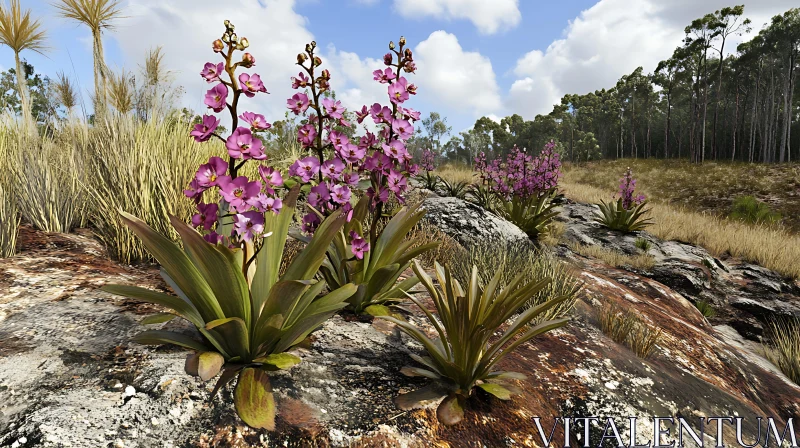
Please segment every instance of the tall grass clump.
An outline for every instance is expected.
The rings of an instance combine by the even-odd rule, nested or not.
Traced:
[[[662,333],[661,329],[649,325],[635,315],[633,311],[628,310],[624,311],[614,304],[607,303],[598,311],[598,317],[600,324],[601,331],[617,343],[627,345],[639,358],[646,359],[652,353],[661,337]]]
[[[18,230],[20,222],[20,218],[16,204],[16,199],[13,194],[11,188],[13,180],[13,176],[0,176],[0,258],[13,256],[15,252]],[[5,160],[9,160],[8,147],[5,145],[0,145],[0,159]],[[13,163],[10,169],[14,169]]]
[[[537,317],[537,322],[568,316],[573,309],[582,285],[571,273],[565,264],[546,251],[535,250],[508,243],[504,245],[493,245],[485,244],[477,245],[469,250],[463,248],[460,255],[451,257],[451,268],[457,280],[467,283],[473,266],[477,266],[480,284],[486,285],[500,266],[504,266],[499,285],[504,288],[518,275],[522,274],[523,283],[549,277],[550,283],[531,297],[527,303],[527,307],[538,306],[553,297],[567,296],[567,299]]]
[[[18,187],[11,190],[15,198],[16,206],[23,219],[37,229],[49,232],[65,233],[85,223],[87,200],[79,180],[85,175],[85,166],[84,159],[80,146],[54,135],[39,136],[38,134],[26,132],[12,117],[6,115],[0,131],[0,153],[10,162],[11,170],[10,176]],[[71,134],[71,139],[79,142],[86,137],[85,133]]]
[[[765,346],[766,357],[774,364],[788,377],[795,383],[800,384],[800,320],[794,319],[792,320],[782,320],[771,323],[769,328],[771,335],[769,345]]]
[[[768,204],[758,200],[752,196],[742,196],[734,199],[729,217],[733,219],[756,225],[774,225],[781,221],[781,214],[771,210]]]
[[[160,120],[141,121],[129,115],[117,115],[96,126],[90,136],[86,149],[90,164],[85,184],[91,195],[93,211],[92,221],[99,237],[106,246],[111,256],[125,263],[133,263],[150,258],[144,246],[129,228],[119,220],[119,211],[134,213],[159,233],[169,235],[174,241],[178,237],[170,223],[169,216],[174,215],[183,221],[188,221],[195,212],[194,204],[184,196],[183,191],[194,177],[198,165],[206,162],[211,155],[224,154],[224,148],[216,144],[202,146],[189,137],[190,125],[170,116]]]

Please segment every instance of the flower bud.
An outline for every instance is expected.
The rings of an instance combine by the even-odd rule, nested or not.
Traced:
[[[386,53],[383,58],[383,60],[384,64],[388,66],[392,64],[393,60],[393,55],[390,53]]]
[[[305,54],[301,53],[300,52],[297,56],[297,63],[299,64],[303,64],[306,60],[307,58]]]
[[[305,50],[307,53],[311,53],[313,49],[310,43],[305,45]]]
[[[235,33],[230,35],[230,40],[232,43],[237,43],[238,39],[237,35]]]
[[[246,68],[249,68],[255,65],[255,59],[253,55],[249,53],[244,53],[242,57],[242,64],[240,64]]]
[[[212,47],[213,51],[218,53],[223,51],[224,49],[224,44],[222,40],[218,39],[214,41],[213,40]]]
[[[318,66],[322,64],[322,59],[317,56],[315,56],[313,60],[315,66]]]
[[[413,59],[412,51],[408,48],[406,48],[404,53],[406,58],[409,59]]]
[[[225,27],[228,28],[230,27],[231,23],[229,20],[224,20],[224,22],[223,22]]]
[[[227,33],[225,33],[222,37],[222,41],[225,43],[229,43],[230,41],[230,35]]]
[[[326,80],[329,80],[330,78],[330,73],[328,69],[324,69],[322,72],[321,77]]]
[[[317,45],[315,41],[313,41],[310,43],[312,47],[312,49],[317,47],[315,46]]]
[[[401,36],[400,40],[399,41],[400,46],[405,46],[406,42],[406,40],[404,36]]]
[[[240,45],[244,48],[248,48],[249,46],[249,42],[247,38],[246,37],[242,37],[240,41]]]
[[[390,41],[389,45],[389,49],[394,51],[395,45],[393,41]]]

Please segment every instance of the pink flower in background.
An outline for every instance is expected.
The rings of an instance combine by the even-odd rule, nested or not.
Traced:
[[[293,89],[304,88],[308,86],[309,84],[309,79],[304,73],[300,72],[297,77],[292,77],[291,79],[292,83],[292,87]]]
[[[330,98],[325,98],[321,100],[321,102],[325,111],[331,119],[341,119],[344,111],[342,106],[341,101],[336,101]]]
[[[220,75],[224,70],[224,64],[222,63],[215,64],[211,62],[207,62],[204,67],[200,74],[208,83],[220,81]]]
[[[207,106],[217,113],[221,112],[226,106],[226,102],[228,93],[228,89],[225,85],[220,83],[208,90],[205,96],[204,103]]]
[[[435,154],[429,149],[424,149],[422,152],[420,165],[424,170],[429,171],[433,171],[435,168]],[[478,165],[476,161],[476,170]],[[483,155],[483,153],[480,154]],[[485,160],[485,154],[484,157]]]
[[[308,96],[304,93],[296,93],[289,99],[287,101],[288,108],[296,115],[304,112],[309,106],[309,100]]]
[[[332,187],[330,194],[331,194],[331,199],[338,204],[344,204],[350,202],[351,192],[348,186],[339,184]]]
[[[342,161],[338,157],[330,160],[325,161],[322,165],[321,170],[324,177],[336,181],[340,180],[343,171],[345,167]]]
[[[217,184],[217,179],[225,175],[229,166],[221,157],[211,157],[207,163],[200,166],[196,174],[195,179],[199,185],[206,188],[216,186]]]
[[[249,97],[254,97],[256,93],[262,92],[264,93],[268,93],[266,88],[261,80],[259,75],[257,74],[250,75],[246,73],[241,73],[239,77],[240,86],[244,94]]]
[[[392,131],[395,132],[400,140],[406,140],[412,136],[414,129],[408,120],[402,119],[392,119]]]
[[[319,226],[321,222],[319,216],[312,212],[305,215],[302,220],[302,231],[308,234],[313,234],[314,232]]]
[[[384,70],[377,69],[373,73],[374,79],[382,84],[385,84],[392,80],[396,79],[396,76],[391,67]]]
[[[317,136],[317,131],[313,124],[308,124],[301,126],[298,130],[298,142],[307,147],[311,146]]]
[[[354,231],[350,231],[349,235],[351,239],[351,251],[358,260],[363,259],[365,253],[370,250],[370,244],[363,239],[360,235]]]
[[[619,195],[622,200],[623,208],[627,210],[632,209],[633,207],[642,203],[647,199],[643,194],[641,194],[634,196],[637,181],[633,177],[631,168],[628,167],[624,175],[620,180],[619,191]]]
[[[251,241],[255,236],[263,233],[265,220],[262,213],[255,211],[249,211],[234,215],[234,228],[237,234],[242,237],[244,241]]]
[[[243,127],[238,127],[226,141],[226,147],[230,156],[236,158],[263,160],[267,157],[263,152],[263,144],[260,139],[254,137],[250,129]]]
[[[395,104],[400,104],[404,102],[409,99],[409,93],[407,89],[407,81],[404,77],[400,77],[395,83],[391,84],[388,90],[389,97],[391,102]]]
[[[190,134],[198,142],[205,142],[211,137],[221,121],[212,115],[204,115],[201,123],[196,124]]]
[[[224,200],[228,202],[234,210],[247,210],[247,202],[250,198],[257,197],[261,189],[261,184],[257,181],[250,182],[246,176],[239,176],[231,181],[230,176],[223,176],[218,182],[220,189],[220,193]]]
[[[192,223],[194,227],[201,227],[205,230],[210,230],[216,221],[218,212],[218,205],[215,203],[206,204],[198,203],[196,207],[199,213],[192,216]]]
[[[313,207],[318,207],[325,202],[330,201],[330,192],[327,183],[321,183],[311,188],[310,192],[307,198],[309,204]]]
[[[264,183],[265,188],[269,194],[274,194],[273,187],[278,187],[283,185],[283,179],[280,171],[274,168],[261,165],[258,168],[258,172],[260,176]]]
[[[271,128],[271,124],[267,122],[263,115],[250,112],[245,112],[238,117],[251,126],[252,130],[257,131],[266,130]]]
[[[309,182],[313,178],[319,174],[320,166],[319,161],[316,157],[312,156],[308,156],[295,162],[292,166],[296,165],[295,171],[297,176],[301,178],[303,182]]]

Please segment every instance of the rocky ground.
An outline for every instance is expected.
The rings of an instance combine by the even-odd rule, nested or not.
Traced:
[[[276,432],[256,432],[237,421],[228,389],[209,404],[207,400],[211,386],[183,373],[184,351],[169,347],[145,347],[128,341],[142,327],[138,322],[156,309],[99,291],[102,284],[123,282],[163,289],[155,268],[120,266],[108,260],[101,246],[85,230],[65,236],[22,229],[20,255],[0,261],[0,447],[62,447],[395,446],[408,447],[449,446],[541,446],[532,417],[573,416],[695,416],[736,415],[745,417],[745,433],[755,433],[754,416],[800,417],[800,389],[763,358],[759,342],[765,318],[781,314],[800,316],[800,286],[760,267],[729,259],[716,259],[699,247],[659,240],[649,235],[626,236],[604,230],[591,221],[592,206],[566,203],[561,218],[567,229],[557,253],[574,266],[585,287],[570,325],[524,345],[500,367],[529,374],[529,379],[520,383],[524,394],[507,403],[481,394],[469,401],[465,422],[453,427],[438,426],[432,409],[408,412],[396,409],[391,398],[425,382],[399,375],[399,369],[410,362],[407,354],[421,349],[385,321],[364,322],[340,315],[330,321],[298,353],[304,362],[273,378],[279,409]],[[474,206],[452,198],[428,198],[429,220],[466,246],[481,240],[508,240],[529,244],[515,227]],[[597,309],[606,301],[636,311],[642,319],[664,331],[655,353],[645,361],[598,330]],[[655,264],[651,273],[615,268],[571,252],[568,243],[599,244],[636,254],[635,237],[651,240]],[[711,301],[719,312],[709,323],[691,303],[700,300]],[[645,439],[652,437],[652,424],[644,422],[637,432]],[[419,314],[408,318],[422,326]],[[705,432],[716,433],[712,424]]]

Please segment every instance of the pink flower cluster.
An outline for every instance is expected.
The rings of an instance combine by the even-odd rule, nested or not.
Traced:
[[[527,154],[515,146],[505,160],[499,158],[487,163],[485,154],[481,152],[475,160],[475,168],[480,174],[482,181],[491,187],[494,192],[507,199],[514,197],[525,199],[532,197],[537,197],[543,193],[557,187],[559,180],[562,177],[560,155],[552,150],[556,144],[552,141],[546,144],[542,152],[536,157]]]
[[[416,174],[418,170],[405,146],[405,142],[414,132],[413,122],[419,119],[420,113],[403,105],[417,89],[400,74],[413,72],[415,67],[411,50],[403,49],[405,42],[402,38],[399,52],[390,44],[391,52],[385,55],[384,62],[387,67],[373,71],[374,80],[387,86],[389,105],[376,103],[369,107],[365,105],[353,114],[359,126],[369,117],[379,129],[376,134],[368,130],[361,137],[348,137],[344,130],[354,126],[346,117],[347,112],[341,102],[323,94],[329,90],[330,72],[326,69],[317,75],[322,59],[314,55],[316,44],[311,42],[297,59],[302,71],[292,78],[292,87],[300,91],[287,99],[287,107],[292,113],[305,117],[298,131],[297,141],[311,154],[296,161],[290,166],[288,175],[295,180],[311,186],[306,202],[315,209],[303,217],[303,231],[313,233],[321,221],[320,214],[324,216],[342,208],[350,220],[352,213],[351,199],[361,180],[370,180],[366,192],[373,208],[380,207],[393,195],[402,203],[408,186],[408,176]],[[354,232],[351,237],[351,249],[355,257],[361,259],[371,244]]]
[[[205,95],[205,105],[215,113],[228,109],[231,115],[234,130],[226,139],[216,132],[221,119],[207,113],[200,122],[189,134],[198,142],[206,142],[213,136],[224,142],[229,158],[227,162],[219,157],[211,157],[208,162],[200,166],[188,189],[184,190],[184,194],[195,201],[198,212],[192,218],[192,224],[204,233],[204,238],[212,244],[222,243],[235,246],[242,241],[250,241],[263,232],[266,213],[278,213],[283,204],[275,189],[283,185],[283,178],[280,172],[270,167],[258,166],[260,180],[252,180],[245,176],[237,174],[239,168],[248,160],[266,160],[262,141],[256,134],[272,127],[263,115],[247,111],[238,116],[236,108],[240,95],[251,97],[267,91],[259,75],[243,73],[236,76],[235,72],[238,67],[249,68],[255,66],[255,58],[249,53],[244,53],[240,62],[231,60],[235,50],[241,51],[250,46],[246,38],[239,39],[233,32],[233,28],[226,20],[226,31],[222,38],[213,42],[212,49],[223,56],[224,61],[219,63],[207,62],[199,75],[209,83],[216,83]],[[203,202],[205,193],[210,190],[216,191],[222,199],[219,204]],[[231,218],[226,224],[232,224],[231,234],[216,233],[226,218]],[[249,126],[238,126],[239,119]],[[232,101],[228,103],[228,97],[232,93]]]
[[[635,195],[636,179],[633,178],[631,167],[627,169],[624,175],[620,180],[619,190],[618,194],[622,201],[622,205],[624,209],[628,210],[644,202],[646,198],[644,194]]]
[[[421,154],[420,167],[426,171],[433,171],[435,168],[435,156],[434,152],[429,149],[424,149]]]

